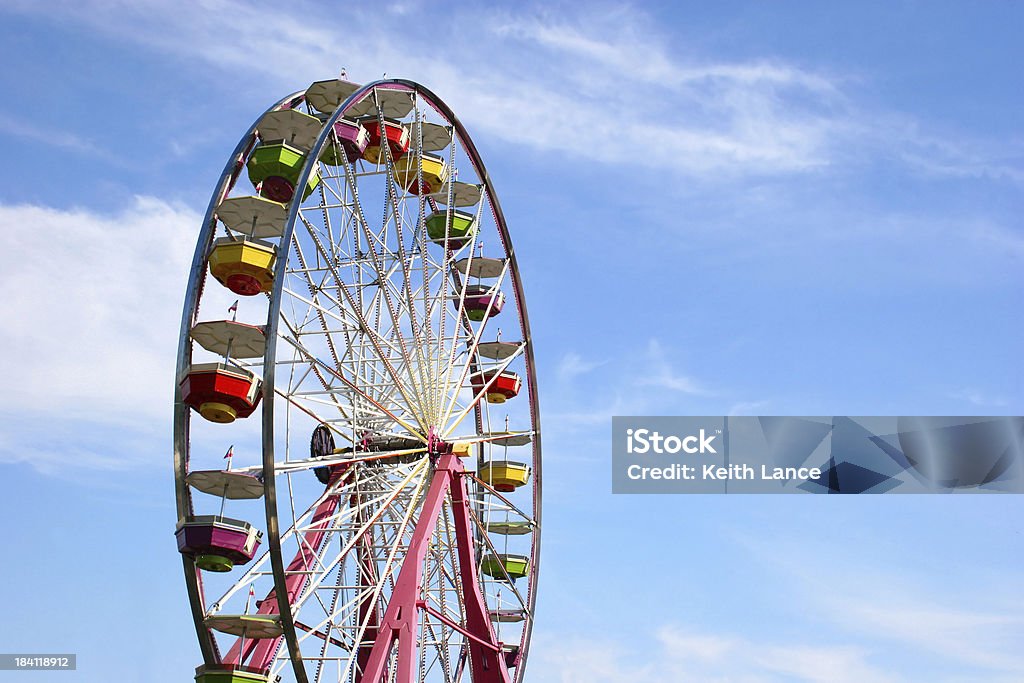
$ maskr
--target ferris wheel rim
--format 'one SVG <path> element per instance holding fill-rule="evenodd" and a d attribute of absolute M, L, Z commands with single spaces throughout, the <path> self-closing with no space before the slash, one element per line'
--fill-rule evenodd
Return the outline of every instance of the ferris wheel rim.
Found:
<path fill-rule="evenodd" d="M 176 510 L 179 520 L 191 512 L 191 495 L 186 480 L 190 450 L 188 446 L 189 408 L 183 401 L 177 380 L 191 364 L 191 347 L 189 333 L 193 325 L 206 268 L 206 252 L 216 230 L 216 210 L 222 198 L 233 187 L 242 168 L 236 162 L 255 144 L 257 127 L 261 119 L 268 113 L 289 104 L 293 106 L 305 91 L 298 91 L 278 100 L 255 119 L 229 156 L 207 208 L 191 263 L 180 325 L 175 374 L 175 398 L 172 422 Z M 182 554 L 183 567 L 192 616 L 204 661 L 210 663 L 219 657 L 217 646 L 204 622 L 202 591 L 196 572 L 194 560 Z"/>

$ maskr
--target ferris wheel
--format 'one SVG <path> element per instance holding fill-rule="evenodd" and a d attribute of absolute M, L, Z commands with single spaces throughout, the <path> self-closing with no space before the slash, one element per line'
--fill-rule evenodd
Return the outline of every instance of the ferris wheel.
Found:
<path fill-rule="evenodd" d="M 199 683 L 276 681 L 370 683 L 522 681 L 534 618 L 541 518 L 541 439 L 532 343 L 520 275 L 499 200 L 477 150 L 451 109 L 424 86 L 394 78 L 360 86 L 343 78 L 317 82 L 270 107 L 243 135 L 218 181 L 200 232 L 186 290 L 177 361 L 174 437 L 177 537 L 201 658 L 195 677 Z"/>

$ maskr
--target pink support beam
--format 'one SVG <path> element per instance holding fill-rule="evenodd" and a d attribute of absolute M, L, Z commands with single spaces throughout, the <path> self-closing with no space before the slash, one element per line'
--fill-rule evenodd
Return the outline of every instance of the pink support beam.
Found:
<path fill-rule="evenodd" d="M 466 631 L 474 683 L 509 683 L 509 676 L 500 656 L 501 644 L 496 641 L 477 579 L 475 556 L 463 465 L 456 456 L 446 452 L 438 458 L 434 474 L 409 547 L 362 676 L 363 683 L 382 683 L 395 640 L 398 644 L 396 683 L 413 683 L 417 674 L 415 666 L 421 604 L 419 598 L 423 585 L 424 562 L 440 511 L 447 496 L 451 492 L 458 547 L 458 556 L 466 614 Z"/>
<path fill-rule="evenodd" d="M 452 487 L 452 506 L 465 611 L 466 629 L 476 637 L 467 641 L 469 650 L 472 679 L 474 683 L 510 683 L 509 673 L 501 656 L 501 644 L 496 641 L 478 579 L 469 498 L 467 494 L 466 473 L 458 460 L 458 476 Z"/>
<path fill-rule="evenodd" d="M 416 643 L 418 632 L 418 618 L 417 603 L 422 586 L 424 562 L 431 538 L 451 482 L 451 471 L 453 467 L 461 467 L 461 463 L 451 454 L 439 459 L 398 577 L 372 649 L 369 654 L 362 678 L 363 683 L 380 683 L 384 678 L 387 664 L 394 642 L 398 640 L 396 683 L 413 683 L 416 672 Z"/>
<path fill-rule="evenodd" d="M 310 529 L 303 534 L 298 553 L 286 569 L 286 572 L 296 572 L 287 576 L 285 581 L 289 605 L 293 604 L 300 595 L 309 579 L 309 571 L 316 561 L 317 554 L 329 531 L 332 517 L 338 508 L 340 495 L 332 495 L 319 504 L 314 514 Z M 248 666 L 260 669 L 268 669 L 273 661 L 281 639 L 245 639 L 239 638 L 222 660 L 225 664 L 238 665 L 248 659 Z M 258 614 L 277 614 L 279 610 L 274 590 L 259 604 Z"/>
<path fill-rule="evenodd" d="M 359 618 L 367 624 L 363 643 L 356 651 L 357 662 L 356 681 L 362 683 L 381 683 L 388 678 L 388 663 L 396 640 L 398 647 L 396 683 L 414 683 L 417 672 L 415 666 L 419 627 L 419 610 L 427 608 L 420 600 L 426 554 L 446 498 L 451 497 L 466 623 L 455 628 L 466 636 L 473 683 L 510 683 L 510 677 L 501 654 L 502 648 L 493 631 L 477 574 L 470 503 L 467 491 L 467 474 L 459 458 L 447 452 L 439 456 L 413 535 L 384 615 L 380 617 L 376 602 L 370 597 L 359 604 Z M 287 568 L 286 586 L 288 602 L 292 605 L 301 595 L 339 504 L 340 496 L 334 495 L 321 502 L 314 514 L 310 529 L 303 534 L 299 551 Z M 282 639 L 238 639 L 223 659 L 224 664 L 239 665 L 248 660 L 248 668 L 267 670 L 272 663 Z M 365 534 L 357 547 L 361 586 L 376 585 L 378 579 L 371 534 Z M 276 614 L 278 610 L 276 595 L 272 591 L 259 605 L 257 614 Z"/>
<path fill-rule="evenodd" d="M 373 547 L 374 540 L 372 532 L 368 531 L 360 539 L 357 548 L 360 590 L 367 593 L 358 605 L 358 623 L 367 625 L 357 649 L 357 664 L 354 676 L 354 683 L 362 683 L 363 676 L 373 645 L 377 637 L 380 621 L 379 597 L 372 594 L 371 589 L 377 585 L 379 575 Z M 361 522 L 365 522 L 365 513 L 359 506 L 358 495 L 353 495 L 351 501 L 352 508 L 358 510 L 357 519 Z"/>

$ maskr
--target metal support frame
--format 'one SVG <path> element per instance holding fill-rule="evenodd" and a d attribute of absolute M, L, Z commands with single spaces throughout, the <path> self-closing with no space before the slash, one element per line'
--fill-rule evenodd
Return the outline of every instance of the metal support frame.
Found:
<path fill-rule="evenodd" d="M 330 530 L 331 520 L 339 505 L 340 495 L 332 495 L 321 502 L 314 515 L 310 529 L 306 531 L 299 545 L 299 550 L 285 571 L 286 601 L 289 606 L 300 596 L 310 576 L 310 569 L 318 559 L 318 552 Z M 224 664 L 241 665 L 245 660 L 249 660 L 248 666 L 261 670 L 268 669 L 273 662 L 282 638 L 260 640 L 239 638 L 224 657 Z M 275 589 L 260 602 L 257 614 L 271 615 L 280 613 L 279 607 L 280 601 L 276 599 Z"/>
<path fill-rule="evenodd" d="M 362 675 L 363 683 L 380 683 L 385 680 L 386 668 L 396 641 L 398 651 L 395 683 L 414 683 L 416 674 L 414 664 L 419 631 L 420 610 L 424 607 L 420 598 L 423 585 L 424 561 L 445 499 L 450 492 L 456 534 L 461 582 L 465 607 L 466 634 L 474 683 L 510 683 L 509 673 L 501 660 L 501 645 L 495 638 L 478 581 L 464 466 L 456 456 L 446 453 L 438 458 L 429 489 L 400 572 Z"/>

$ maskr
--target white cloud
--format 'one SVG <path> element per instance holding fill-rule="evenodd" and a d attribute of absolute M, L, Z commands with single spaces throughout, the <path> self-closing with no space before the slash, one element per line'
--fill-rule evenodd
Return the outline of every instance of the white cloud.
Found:
<path fill-rule="evenodd" d="M 598 638 L 587 641 L 579 639 L 554 643 L 538 638 L 529 664 L 530 676 L 539 683 L 624 683 L 641 680 L 651 683 L 865 683 L 893 683 L 906 680 L 886 672 L 871 662 L 872 654 L 865 649 L 826 641 L 786 644 L 693 630 L 668 624 L 647 635 L 648 647 L 628 649 L 617 643 L 605 642 Z"/>
<path fill-rule="evenodd" d="M 637 380 L 638 385 L 664 388 L 683 393 L 697 395 L 712 396 L 712 392 L 695 379 L 677 372 L 667 358 L 664 348 L 658 340 L 652 339 L 648 342 L 647 357 L 649 362 L 648 373 Z"/>
<path fill-rule="evenodd" d="M 448 100 L 471 129 L 515 144 L 576 159 L 646 167 L 701 180 L 726 180 L 748 175 L 806 173 L 872 156 L 901 159 L 907 167 L 926 174 L 1021 180 L 1019 142 L 1011 145 L 956 139 L 909 116 L 863 103 L 854 88 L 863 78 L 806 68 L 769 55 L 733 61 L 704 56 L 665 32 L 652 15 L 633 5 L 601 3 L 583 12 L 555 12 L 528 5 L 513 13 L 492 8 L 454 7 L 439 31 L 396 31 L 398 23 L 417 25 L 431 9 L 412 2 L 391 3 L 383 14 L 353 6 L 333 16 L 314 3 L 273 4 L 210 0 L 198 11 L 185 12 L 164 2 L 58 2 L 50 3 L 12 2 L 7 9 L 57 14 L 89 26 L 93 31 L 176 55 L 202 69 L 212 66 L 234 80 L 287 90 L 336 75 L 343 66 L 354 79 L 373 80 L 383 73 L 417 79 Z"/>
<path fill-rule="evenodd" d="M 1016 183 L 1024 182 L 1024 170 L 1021 166 L 1021 161 L 1024 157 L 1024 139 L 1000 139 L 995 141 L 968 139 L 954 133 L 941 134 L 937 132 L 923 131 L 919 123 L 904 116 L 892 114 L 883 118 L 883 125 L 876 133 L 883 139 L 897 139 L 902 142 L 897 149 L 898 156 L 906 165 L 926 174 L 939 177 L 968 178 L 981 178 L 1010 181 Z"/>
<path fill-rule="evenodd" d="M 0 113 L 0 132 L 32 142 L 75 152 L 95 160 L 100 160 L 120 166 L 125 166 L 126 162 L 112 153 L 108 147 L 98 145 L 89 140 L 74 134 L 64 129 L 47 129 L 25 120 L 14 118 L 6 114 Z"/>
<path fill-rule="evenodd" d="M 609 11 L 588 13 L 586 19 L 510 16 L 488 22 L 493 32 L 528 55 L 526 65 L 502 90 L 512 93 L 521 92 L 527 84 L 537 86 L 517 102 L 530 119 L 536 109 L 545 114 L 548 145 L 578 155 L 580 145 L 591 146 L 583 153 L 613 164 L 624 161 L 689 174 L 795 173 L 829 164 L 832 146 L 853 132 L 847 120 L 849 112 L 835 77 L 810 71 L 779 60 L 757 58 L 740 62 L 681 57 L 650 18 L 630 6 Z"/>
<path fill-rule="evenodd" d="M 655 27 L 640 25 L 641 17 L 636 13 L 621 7 L 606 14 L 603 18 L 604 25 L 617 25 L 620 31 L 597 35 L 549 16 L 531 17 L 506 15 L 494 18 L 487 22 L 488 29 L 497 35 L 535 44 L 551 51 L 600 66 L 610 84 L 627 80 L 639 80 L 647 82 L 675 81 L 678 72 L 657 40 Z"/>
<path fill-rule="evenodd" d="M 493 10 L 456 9 L 449 21 L 458 39 L 452 51 L 440 51 L 434 33 L 403 32 L 396 42 L 394 20 L 349 7 L 343 17 L 314 19 L 314 5 L 273 6 L 220 0 L 206 3 L 202 11 L 185 12 L 165 3 L 58 3 L 47 8 L 105 33 L 220 69 L 239 79 L 269 78 L 278 88 L 299 88 L 313 80 L 334 76 L 343 65 L 353 77 L 370 80 L 385 72 L 421 80 L 448 100 L 470 128 L 521 146 L 614 164 L 628 163 L 693 176 L 799 172 L 829 164 L 831 147 L 848 129 L 842 96 L 834 78 L 776 60 L 708 61 L 682 59 L 671 50 L 662 31 L 635 7 L 605 8 L 576 22 L 506 16 L 496 19 Z M 399 3 L 405 22 L 415 23 L 418 7 Z M 20 3 L 21 11 L 39 11 L 37 4 Z M 468 40 L 470 25 L 478 40 Z"/>
<path fill-rule="evenodd" d="M 1018 649 L 1024 634 L 1020 572 L 980 576 L 961 576 L 954 573 L 938 575 L 931 564 L 901 568 L 892 557 L 879 567 L 855 552 L 858 542 L 841 545 L 827 543 L 810 554 L 802 541 L 772 536 L 770 543 L 754 537 L 740 540 L 768 572 L 778 573 L 776 577 L 766 577 L 766 581 L 782 578 L 781 591 L 818 623 L 829 623 L 860 647 L 899 652 L 901 662 L 920 661 L 947 667 L 951 674 L 945 680 L 1024 680 L 1024 657 Z"/>
<path fill-rule="evenodd" d="M 732 404 L 726 412 L 727 416 L 754 415 L 763 414 L 765 408 L 770 405 L 770 401 L 764 400 L 758 400 L 756 401 L 740 401 Z"/>
<path fill-rule="evenodd" d="M 593 461 L 605 458 L 604 451 L 593 447 L 591 441 L 603 442 L 606 432 L 594 430 L 599 426 L 610 426 L 613 416 L 661 414 L 675 410 L 684 412 L 679 395 L 707 398 L 718 395 L 697 380 L 678 372 L 668 360 L 668 352 L 657 339 L 650 339 L 645 352 L 638 353 L 632 344 L 622 351 L 622 355 L 608 360 L 596 361 L 587 360 L 575 351 L 568 351 L 559 362 L 553 375 L 558 381 L 551 384 L 555 409 L 545 413 L 546 433 L 548 437 L 565 437 L 574 444 L 587 443 L 584 454 L 573 459 Z"/>
<path fill-rule="evenodd" d="M 877 638 L 888 639 L 929 652 L 938 657 L 1003 673 L 1015 673 L 1024 677 L 1024 658 L 1016 648 L 1024 632 L 1024 618 L 1016 614 L 957 608 L 932 601 L 914 601 L 911 596 L 902 595 L 866 601 L 863 596 L 839 600 L 844 620 Z"/>
<path fill-rule="evenodd" d="M 866 631 L 855 638 L 819 627 L 800 631 L 803 635 L 785 640 L 740 635 L 743 625 L 728 633 L 676 624 L 663 625 L 652 632 L 632 634 L 639 638 L 609 642 L 599 636 L 550 639 L 543 634 L 536 637 L 529 666 L 531 678 L 539 683 L 624 683 L 641 679 L 650 683 L 937 683 L 974 680 L 1012 681 L 1024 673 L 1024 665 L 1014 649 L 1020 635 L 1021 618 L 1007 615 L 964 614 L 949 610 L 907 609 L 905 604 L 878 604 L 866 613 L 854 604 L 830 605 L 835 620 L 864 626 Z M 935 667 L 946 665 L 949 673 L 936 678 Z"/>
<path fill-rule="evenodd" d="M 0 275 L 0 286 L 6 295 L 0 301 L 0 314 L 5 324 L 0 365 L 8 387 L 0 396 L 0 411 L 17 416 L 0 448 L 0 458 L 6 461 L 30 460 L 52 464 L 61 460 L 83 466 L 105 468 L 119 466 L 111 445 L 87 452 L 84 438 L 64 433 L 69 440 L 60 446 L 39 442 L 57 430 L 40 428 L 44 419 L 58 425 L 76 420 L 120 428 L 125 436 L 167 427 L 170 416 L 181 304 L 201 216 L 189 209 L 149 197 L 141 197 L 117 214 L 103 215 L 79 209 L 64 210 L 30 205 L 0 205 L 0 247 L 7 261 Z"/>
<path fill-rule="evenodd" d="M 569 382 L 580 375 L 586 374 L 599 367 L 605 364 L 608 361 L 589 361 L 583 358 L 579 353 L 570 350 L 564 355 L 559 364 L 556 373 L 560 381 L 565 382 Z"/>
<path fill-rule="evenodd" d="M 906 680 L 902 677 L 894 675 L 870 663 L 868 655 L 862 648 L 846 646 L 775 645 L 764 647 L 753 647 L 749 655 L 757 666 L 776 675 L 780 676 L 779 680 L 793 680 L 817 683 L 862 683 L 866 681 L 881 683 Z"/>
<path fill-rule="evenodd" d="M 975 388 L 968 387 L 948 393 L 948 397 L 968 402 L 974 406 L 983 407 L 1005 408 L 1008 404 L 1006 400 L 1000 397 L 990 395 Z"/>
<path fill-rule="evenodd" d="M 651 408 L 650 403 L 644 400 L 643 396 L 635 395 L 624 396 L 617 394 L 611 398 L 590 406 L 582 405 L 581 401 L 575 400 L 571 402 L 577 410 L 565 411 L 555 411 L 550 414 L 550 420 L 552 427 L 548 429 L 548 433 L 574 433 L 578 431 L 594 434 L 594 427 L 598 425 L 610 425 L 612 417 L 616 416 L 644 414 Z M 570 401 L 562 401 L 561 405 L 569 405 Z"/>

